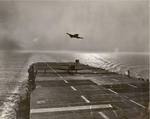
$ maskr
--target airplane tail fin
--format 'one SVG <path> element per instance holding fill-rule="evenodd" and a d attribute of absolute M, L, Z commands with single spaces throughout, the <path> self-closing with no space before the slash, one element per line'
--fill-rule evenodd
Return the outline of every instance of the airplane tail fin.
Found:
<path fill-rule="evenodd" d="M 79 39 L 85 39 L 83 37 L 79 37 Z"/>

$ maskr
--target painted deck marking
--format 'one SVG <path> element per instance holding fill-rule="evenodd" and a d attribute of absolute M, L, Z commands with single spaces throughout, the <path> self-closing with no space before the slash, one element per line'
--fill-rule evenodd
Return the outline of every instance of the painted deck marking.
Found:
<path fill-rule="evenodd" d="M 75 91 L 77 91 L 77 89 L 73 86 L 69 86 Z"/>
<path fill-rule="evenodd" d="M 114 115 L 118 118 L 118 115 L 116 111 L 114 109 L 113 111 Z"/>
<path fill-rule="evenodd" d="M 128 96 L 124 96 L 126 98 L 130 98 Z"/>
<path fill-rule="evenodd" d="M 81 97 L 86 103 L 90 103 L 90 102 L 85 96 L 81 95 Z"/>
<path fill-rule="evenodd" d="M 32 109 L 30 111 L 31 114 L 36 113 L 42 113 L 51 112 L 55 112 L 70 111 L 83 110 L 98 109 L 103 109 L 112 108 L 111 104 L 102 104 L 100 105 L 92 105 L 78 106 L 63 107 L 50 108 L 46 108 Z"/>
<path fill-rule="evenodd" d="M 52 67 L 47 64 L 47 65 L 53 72 L 57 73 Z"/>
<path fill-rule="evenodd" d="M 102 112 L 97 112 L 105 119 L 110 119 L 107 115 Z"/>
<path fill-rule="evenodd" d="M 111 79 L 114 81 L 119 81 L 116 79 Z"/>
<path fill-rule="evenodd" d="M 131 102 L 143 108 L 147 108 L 146 107 L 138 103 L 133 100 L 130 100 Z"/>
<path fill-rule="evenodd" d="M 52 71 L 56 73 L 59 78 L 64 78 L 58 73 L 57 72 L 57 71 L 53 69 L 50 65 L 47 64 L 47 65 Z"/>
<path fill-rule="evenodd" d="M 112 90 L 113 89 L 108 89 L 109 91 L 115 94 L 119 94 L 118 93 Z"/>
<path fill-rule="evenodd" d="M 70 83 L 66 80 L 64 80 L 65 83 Z"/>
<path fill-rule="evenodd" d="M 63 78 L 61 75 L 58 77 Z"/>
<path fill-rule="evenodd" d="M 131 84 L 127 84 L 132 87 L 137 88 L 137 86 Z"/>

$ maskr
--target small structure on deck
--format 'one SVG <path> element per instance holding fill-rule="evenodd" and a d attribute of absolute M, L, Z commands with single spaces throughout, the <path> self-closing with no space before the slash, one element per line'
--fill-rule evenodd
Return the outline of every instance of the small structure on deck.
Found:
<path fill-rule="evenodd" d="M 79 59 L 76 59 L 74 64 L 70 64 L 68 67 L 68 73 L 72 73 L 73 74 L 75 70 L 75 73 L 77 73 L 78 69 L 78 65 L 80 64 Z"/>

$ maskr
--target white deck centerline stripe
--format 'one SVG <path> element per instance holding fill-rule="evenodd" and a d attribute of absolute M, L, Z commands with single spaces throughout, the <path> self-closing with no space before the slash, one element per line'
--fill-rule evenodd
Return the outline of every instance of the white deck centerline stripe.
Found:
<path fill-rule="evenodd" d="M 128 96 L 124 96 L 126 98 L 130 98 Z"/>
<path fill-rule="evenodd" d="M 110 119 L 107 115 L 102 112 L 97 112 L 105 119 Z"/>
<path fill-rule="evenodd" d="M 113 112 L 118 119 L 118 115 L 116 111 L 114 109 Z"/>
<path fill-rule="evenodd" d="M 90 103 L 90 102 L 85 96 L 81 95 L 81 97 L 86 103 Z"/>
<path fill-rule="evenodd" d="M 138 103 L 133 100 L 130 100 L 131 102 L 136 104 L 137 105 L 143 107 L 141 108 L 146 108 L 146 107 Z"/>
<path fill-rule="evenodd" d="M 58 77 L 63 78 L 61 75 Z"/>
<path fill-rule="evenodd" d="M 132 87 L 137 88 L 137 86 L 131 84 L 127 84 Z"/>
<path fill-rule="evenodd" d="M 56 72 L 56 70 L 55 70 L 50 66 L 48 64 L 48 67 L 56 73 L 59 78 L 63 79 L 63 77 L 61 75 Z M 70 83 L 66 80 L 64 80 L 65 83 Z"/>
<path fill-rule="evenodd" d="M 57 71 L 52 68 L 52 67 L 47 64 L 47 65 L 51 70 L 57 74 L 57 76 L 59 76 L 60 78 L 64 78 L 58 73 L 57 72 Z"/>
<path fill-rule="evenodd" d="M 66 80 L 63 81 L 66 83 L 68 83 L 68 81 Z"/>
<path fill-rule="evenodd" d="M 112 108 L 111 104 L 103 104 L 99 105 L 92 105 L 78 106 L 63 107 L 50 108 L 46 108 L 32 109 L 30 111 L 31 114 L 36 113 L 41 113 L 52 112 L 56 112 L 69 111 L 73 111 L 84 110 L 97 109 L 101 109 Z"/>
<path fill-rule="evenodd" d="M 118 93 L 112 90 L 113 89 L 108 89 L 109 91 L 115 94 L 119 94 Z"/>
<path fill-rule="evenodd" d="M 73 86 L 69 86 L 75 91 L 77 91 L 77 89 Z"/>
<path fill-rule="evenodd" d="M 53 72 L 57 73 L 52 67 L 47 64 L 47 65 Z"/>
<path fill-rule="evenodd" d="M 61 75 L 56 72 L 57 75 L 61 78 L 63 78 Z"/>
<path fill-rule="evenodd" d="M 111 79 L 114 81 L 119 81 L 116 79 Z"/>

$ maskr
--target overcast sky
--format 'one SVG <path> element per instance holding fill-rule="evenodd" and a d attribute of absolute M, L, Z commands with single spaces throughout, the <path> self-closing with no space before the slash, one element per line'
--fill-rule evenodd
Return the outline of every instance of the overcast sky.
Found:
<path fill-rule="evenodd" d="M 95 1 L 83 1 L 79 0 L 69 1 L 65 0 L 55 1 L 42 1 L 36 2 L 31 0 L 27 2 L 15 2 L 9 1 L 5 2 L 0 1 L 0 49 L 5 49 L 10 50 L 14 49 L 27 50 L 69 50 L 82 51 L 113 52 L 117 51 L 122 52 L 148 52 L 148 1 L 140 0 L 128 0 L 130 1 L 122 0 L 115 0 Z M 82 40 L 70 39 L 65 33 L 67 32 L 72 33 L 79 33 L 81 37 L 85 38 Z"/>

